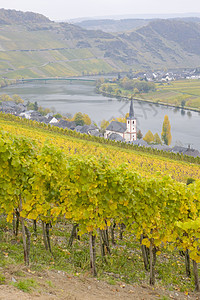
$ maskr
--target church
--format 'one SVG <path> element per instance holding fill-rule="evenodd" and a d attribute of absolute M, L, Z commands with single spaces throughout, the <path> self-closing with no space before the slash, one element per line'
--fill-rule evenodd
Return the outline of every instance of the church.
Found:
<path fill-rule="evenodd" d="M 113 135 L 119 135 L 121 138 L 121 140 L 125 140 L 126 142 L 135 141 L 137 138 L 136 122 L 136 118 L 134 116 L 133 103 L 132 99 L 130 105 L 129 117 L 127 117 L 126 122 L 126 123 L 119 122 L 117 121 L 112 121 L 106 129 L 104 136 L 106 138 L 110 138 L 112 134 Z"/>

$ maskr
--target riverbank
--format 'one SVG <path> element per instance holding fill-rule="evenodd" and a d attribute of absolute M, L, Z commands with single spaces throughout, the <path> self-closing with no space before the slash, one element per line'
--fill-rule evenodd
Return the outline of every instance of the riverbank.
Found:
<path fill-rule="evenodd" d="M 149 103 L 163 105 L 167 107 L 172 107 L 174 108 L 187 110 L 196 112 L 200 112 L 200 89 L 199 80 L 194 80 L 188 79 L 162 83 L 163 82 L 149 82 L 137 80 L 130 80 L 126 78 L 111 82 L 107 82 L 106 80 L 102 82 L 98 82 L 96 88 L 98 92 L 109 97 L 115 97 L 119 99 L 124 99 L 128 100 L 132 99 Z"/>
<path fill-rule="evenodd" d="M 104 96 L 112 98 L 116 98 L 122 100 L 135 100 L 152 104 L 165 106 L 166 107 L 170 107 L 183 110 L 191 111 L 200 113 L 200 109 L 197 109 L 184 106 L 184 107 L 173 104 L 169 104 L 164 102 L 156 101 L 156 102 L 152 100 L 148 99 L 141 98 L 135 97 L 120 96 L 113 94 L 102 92 L 98 92 Z"/>
<path fill-rule="evenodd" d="M 138 97 L 134 95 L 129 92 L 129 95 L 124 95 L 123 93 L 124 89 L 121 89 L 121 93 L 119 95 L 119 89 L 117 91 L 109 92 L 103 91 L 100 86 L 96 91 L 97 93 L 101 94 L 105 97 L 116 98 L 122 100 L 126 100 L 126 101 L 131 99 L 139 101 L 157 105 L 161 105 L 166 107 L 170 107 L 178 109 L 200 113 L 200 99 L 199 102 L 199 108 L 194 107 L 190 107 L 186 105 L 180 105 L 175 101 L 177 103 L 169 103 L 167 100 L 166 102 L 158 100 L 158 95 L 156 99 L 153 99 L 143 98 L 148 96 L 150 94 L 148 92 L 145 96 L 144 92 L 141 97 Z M 4 88 L 10 85 L 16 85 L 28 82 L 43 81 L 46 83 L 46 81 L 59 81 L 63 80 L 70 81 L 79 81 L 79 80 L 83 82 L 96 82 L 94 81 L 96 80 L 89 78 L 93 76 L 72 76 L 74 77 L 58 78 L 60 77 L 54 78 L 48 78 L 34 79 L 36 78 L 30 79 L 26 79 L 18 81 L 19 80 L 8 80 L 4 79 L 4 82 L 0 82 L 0 88 Z M 107 83 L 108 86 L 113 86 L 113 84 L 113 83 Z M 193 94 L 188 94 L 188 95 L 192 96 L 196 96 Z M 199 90 L 198 92 L 200 93 L 200 87 L 198 86 Z M 196 82 L 195 79 L 191 82 Z M 153 93 L 150 93 L 151 97 Z M 119 87 L 117 84 L 117 88 L 120 88 Z M 199 80 L 197 82 L 199 85 Z M 116 82 L 114 84 L 116 87 Z M 164 98 L 166 97 L 165 95 Z"/>

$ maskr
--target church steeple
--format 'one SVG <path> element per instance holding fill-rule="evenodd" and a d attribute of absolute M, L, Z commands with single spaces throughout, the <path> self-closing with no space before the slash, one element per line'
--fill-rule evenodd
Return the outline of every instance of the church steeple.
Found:
<path fill-rule="evenodd" d="M 132 99 L 131 98 L 130 110 L 129 111 L 129 115 L 128 119 L 133 119 L 134 117 L 133 103 Z"/>
<path fill-rule="evenodd" d="M 126 123 L 127 128 L 125 133 L 124 136 L 127 142 L 128 141 L 133 141 L 137 139 L 137 134 L 136 125 L 137 121 L 135 117 L 134 116 L 133 104 L 133 100 L 131 100 L 129 113 L 129 117 L 127 118 Z"/>

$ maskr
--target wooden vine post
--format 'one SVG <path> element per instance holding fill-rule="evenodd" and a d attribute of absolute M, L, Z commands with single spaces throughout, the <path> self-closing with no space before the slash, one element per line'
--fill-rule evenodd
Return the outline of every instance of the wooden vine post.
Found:
<path fill-rule="evenodd" d="M 190 266 L 190 258 L 188 249 L 186 249 L 185 254 L 185 262 L 186 272 L 186 276 L 190 278 L 191 277 Z"/>
<path fill-rule="evenodd" d="M 90 262 L 91 272 L 94 277 L 98 276 L 97 275 L 96 266 L 96 253 L 95 246 L 96 236 L 92 234 L 94 233 L 92 232 L 90 232 L 89 235 L 90 251 Z"/>
<path fill-rule="evenodd" d="M 153 246 L 153 240 L 151 237 L 150 242 L 150 285 L 155 285 L 155 256 L 154 252 L 155 250 Z"/>
<path fill-rule="evenodd" d="M 28 229 L 25 225 L 24 222 L 24 218 L 20 216 L 20 220 L 22 228 L 22 237 L 24 253 L 24 259 L 25 265 L 29 266 L 29 261 L 30 245 L 30 237 L 31 235 Z M 19 215 L 22 210 L 22 198 L 20 194 L 20 210 Z M 26 237 L 27 234 L 27 239 Z"/>
<path fill-rule="evenodd" d="M 198 273 L 198 266 L 196 262 L 197 261 L 192 260 L 193 264 L 193 270 L 195 285 L 195 291 L 199 292 L 200 290 L 199 282 Z"/>
<path fill-rule="evenodd" d="M 140 240 L 141 247 L 143 260 L 145 269 L 147 271 L 149 271 L 150 266 L 149 265 L 149 249 L 145 246 L 147 245 L 143 245 L 142 242 L 142 241 L 144 237 L 144 236 L 142 233 Z"/>

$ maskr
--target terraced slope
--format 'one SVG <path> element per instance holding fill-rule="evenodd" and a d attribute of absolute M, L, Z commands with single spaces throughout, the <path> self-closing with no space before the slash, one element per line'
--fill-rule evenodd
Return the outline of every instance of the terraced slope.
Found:
<path fill-rule="evenodd" d="M 65 76 L 106 73 L 113 72 L 126 71 L 132 68 L 133 70 L 184 67 L 197 67 L 200 63 L 200 54 L 199 50 L 200 32 L 200 27 L 199 23 L 174 20 L 155 20 L 141 27 L 128 32 L 114 34 L 108 33 L 98 30 L 87 30 L 75 25 L 64 23 L 56 23 L 39 14 L 18 12 L 11 10 L 6 10 L 0 9 L 0 77 L 12 78 L 28 78 Z"/>

